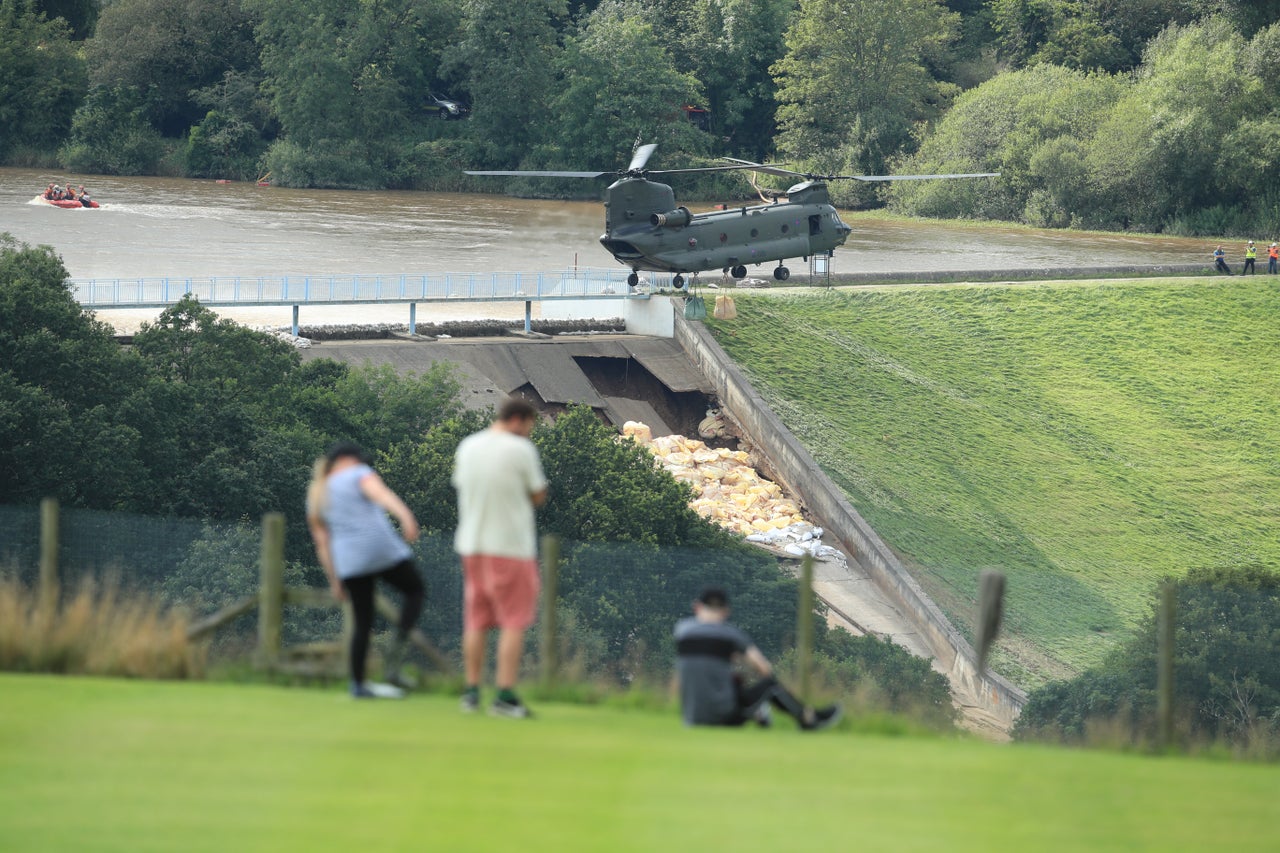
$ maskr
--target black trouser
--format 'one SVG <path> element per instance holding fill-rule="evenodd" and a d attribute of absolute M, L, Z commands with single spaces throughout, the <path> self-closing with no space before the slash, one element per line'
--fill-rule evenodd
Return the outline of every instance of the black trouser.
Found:
<path fill-rule="evenodd" d="M 1223 258 L 1215 258 L 1215 269 L 1222 272 L 1226 272 L 1228 275 L 1232 274 L 1230 268 L 1225 262 Z"/>
<path fill-rule="evenodd" d="M 1242 275 L 1246 273 L 1256 273 L 1255 268 L 1255 258 L 1249 258 L 1247 257 L 1244 262 L 1244 267 L 1242 270 Z"/>
<path fill-rule="evenodd" d="M 771 702 L 775 707 L 791 716 L 799 723 L 804 723 L 804 704 L 771 675 L 749 686 L 739 679 L 735 681 L 738 709 L 736 718 L 728 724 L 733 725 L 741 725 L 751 720 L 759 707 L 766 701 Z"/>
<path fill-rule="evenodd" d="M 375 609 L 374 604 L 375 580 L 383 580 L 399 590 L 403 596 L 403 603 L 397 627 L 397 639 L 403 642 L 413 628 L 421 612 L 425 596 L 425 588 L 412 560 L 407 559 L 383 571 L 344 579 L 343 584 L 352 603 L 354 626 L 349 652 L 352 681 L 357 684 L 364 683 L 366 662 Z"/>

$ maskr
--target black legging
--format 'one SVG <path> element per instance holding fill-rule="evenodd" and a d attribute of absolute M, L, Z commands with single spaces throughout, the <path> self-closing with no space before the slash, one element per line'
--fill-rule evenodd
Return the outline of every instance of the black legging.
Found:
<path fill-rule="evenodd" d="M 374 604 L 375 580 L 383 580 L 399 590 L 404 597 L 397 629 L 397 640 L 404 641 L 415 624 L 421 612 L 425 596 L 425 588 L 412 560 L 407 559 L 380 572 L 344 579 L 343 584 L 351 600 L 354 618 L 354 628 L 350 645 L 350 667 L 352 679 L 355 684 L 364 684 L 366 662 L 375 609 Z"/>
<path fill-rule="evenodd" d="M 767 701 L 771 702 L 775 707 L 791 716 L 798 722 L 804 723 L 804 704 L 771 675 L 747 687 L 742 681 L 735 681 L 738 709 L 738 717 L 733 724 L 740 725 L 750 720 L 760 705 Z"/>

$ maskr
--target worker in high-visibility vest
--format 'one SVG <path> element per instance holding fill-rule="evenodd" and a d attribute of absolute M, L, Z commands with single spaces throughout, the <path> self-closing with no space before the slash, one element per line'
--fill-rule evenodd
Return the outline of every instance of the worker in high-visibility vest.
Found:
<path fill-rule="evenodd" d="M 1277 243 L 1273 242 L 1268 249 L 1268 274 L 1277 274 L 1277 266 L 1280 259 L 1280 247 Z"/>
<path fill-rule="evenodd" d="M 1254 241 L 1248 241 L 1245 253 L 1245 258 L 1244 265 L 1241 275 L 1256 273 L 1255 264 L 1257 251 Z"/>

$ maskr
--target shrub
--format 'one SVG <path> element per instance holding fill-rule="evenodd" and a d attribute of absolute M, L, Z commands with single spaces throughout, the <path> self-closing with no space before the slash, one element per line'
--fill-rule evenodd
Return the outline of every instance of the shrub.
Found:
<path fill-rule="evenodd" d="M 1180 729 L 1191 744 L 1219 743 L 1253 752 L 1280 753 L 1280 593 L 1280 573 L 1257 565 L 1226 568 L 1194 569 L 1175 583 L 1174 703 Z M 1102 665 L 1070 680 L 1052 682 L 1032 692 L 1015 729 L 1015 738 L 1086 743 L 1099 731 L 1110 732 L 1109 739 L 1136 744 L 1152 742 L 1155 722 L 1156 688 L 1156 617 L 1153 611 L 1140 626 L 1136 634 Z"/>
<path fill-rule="evenodd" d="M 114 89 L 98 88 L 91 92 L 72 120 L 70 137 L 59 153 L 59 159 L 64 167 L 76 172 L 125 175 L 154 174 L 166 150 L 162 137 L 147 121 L 143 99 L 136 89 Z"/>

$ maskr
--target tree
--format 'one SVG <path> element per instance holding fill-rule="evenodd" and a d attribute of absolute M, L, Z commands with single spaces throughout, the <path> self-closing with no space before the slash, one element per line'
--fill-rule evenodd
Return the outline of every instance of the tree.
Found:
<path fill-rule="evenodd" d="M 52 495 L 72 504 L 115 505 L 132 490 L 113 491 L 137 445 L 137 433 L 114 410 L 112 403 L 117 392 L 137 385 L 138 363 L 115 344 L 111 329 L 80 309 L 66 281 L 65 267 L 49 247 L 28 248 L 0 234 L 0 484 L 0 502 L 28 501 Z"/>
<path fill-rule="evenodd" d="M 143 96 L 136 88 L 100 88 L 92 90 L 76 111 L 71 124 L 71 134 L 57 154 L 63 166 L 77 172 L 128 175 L 155 174 L 165 146 L 159 133 L 148 120 Z"/>
<path fill-rule="evenodd" d="M 912 173 L 998 171 L 1002 177 L 992 180 L 899 182 L 890 189 L 892 208 L 915 215 L 1019 220 L 1042 226 L 1097 223 L 1096 176 L 1088 165 L 1089 149 L 1099 127 L 1111 118 L 1116 103 L 1125 91 L 1125 82 L 1104 74 L 1087 74 L 1052 65 L 1044 64 L 1000 75 L 960 96 L 952 109 L 901 168 Z"/>
<path fill-rule="evenodd" d="M 549 165 L 600 164 L 625 163 L 638 136 L 646 141 L 661 140 L 668 155 L 697 148 L 698 131 L 685 120 L 681 107 L 699 101 L 698 81 L 676 70 L 668 53 L 658 42 L 652 27 L 637 12 L 637 7 L 627 3 L 607 2 L 592 12 L 578 32 L 568 37 L 557 65 L 562 81 L 554 105 L 556 131 L 538 155 Z"/>
<path fill-rule="evenodd" d="M 550 107 L 555 91 L 554 72 L 558 50 L 556 25 L 566 16 L 565 0 L 528 0 L 519 4 L 502 0 L 467 0 L 461 40 L 446 57 L 446 67 L 461 77 L 474 102 L 469 129 L 477 143 L 478 166 L 497 168 L 516 168 L 544 136 L 552 120 Z"/>
<path fill-rule="evenodd" d="M 1061 0 L 991 0 L 992 24 L 997 34 L 1002 57 L 1018 66 L 1049 62 L 1083 70 L 1101 69 L 1113 72 L 1132 68 L 1139 62 L 1147 41 L 1171 23 L 1185 24 L 1198 16 L 1194 0 Z"/>
<path fill-rule="evenodd" d="M 101 10 L 100 0 L 35 0 L 33 8 L 44 15 L 49 22 L 61 18 L 71 30 L 72 38 L 77 41 L 86 39 L 92 34 Z"/>
<path fill-rule="evenodd" d="M 426 118 L 422 108 L 427 84 L 436 76 L 439 46 L 450 44 L 456 24 L 455 6 L 442 0 L 390 0 L 386 2 L 353 4 L 332 0 L 251 0 L 261 19 L 256 31 L 267 90 L 283 136 L 271 148 L 265 161 L 278 183 L 297 186 L 379 187 L 400 182 L 402 162 L 416 141 L 410 132 Z"/>
<path fill-rule="evenodd" d="M 51 152 L 69 131 L 73 114 L 86 89 L 87 75 L 84 63 L 71 40 L 71 31 L 61 19 L 48 20 L 31 0 L 0 0 L 0 163 L 20 149 L 29 152 Z"/>
<path fill-rule="evenodd" d="M 1264 731 L 1280 735 L 1280 658 L 1274 653 L 1280 646 L 1280 574 L 1260 566 L 1244 565 L 1235 567 L 1197 568 L 1175 582 L 1174 682 L 1176 707 L 1195 737 L 1245 744 Z M 1157 622 L 1154 608 L 1131 639 L 1120 646 L 1104 665 L 1069 681 L 1053 682 L 1032 692 L 1015 729 L 1015 737 L 1026 739 L 1047 737 L 1076 743 L 1083 739 L 1090 723 L 1121 722 L 1139 740 L 1153 732 L 1156 677 Z"/>
<path fill-rule="evenodd" d="M 677 68 L 694 76 L 702 85 L 712 135 L 739 155 L 762 159 L 772 154 L 777 104 L 775 98 L 776 84 L 768 69 L 786 53 L 783 37 L 795 4 L 790 0 L 698 0 L 691 2 L 655 4 L 655 31 L 661 43 L 673 52 Z"/>
<path fill-rule="evenodd" d="M 249 181 L 259 174 L 258 163 L 267 146 L 268 130 L 273 124 L 269 103 L 260 94 L 260 76 L 246 72 L 226 71 L 221 80 L 193 94 L 193 99 L 209 112 L 190 131 L 184 153 L 187 173 L 194 177 L 228 177 Z"/>
<path fill-rule="evenodd" d="M 1246 203 L 1252 185 L 1226 182 L 1218 166 L 1224 138 L 1260 113 L 1265 115 L 1275 110 L 1275 96 L 1263 90 L 1258 79 L 1245 73 L 1245 48 L 1232 24 L 1217 17 L 1186 27 L 1170 27 L 1151 42 L 1138 76 L 1091 142 L 1088 165 L 1096 173 L 1100 198 L 1111 221 L 1122 226 L 1157 231 L 1179 217 L 1218 206 Z"/>
<path fill-rule="evenodd" d="M 780 101 L 778 147 L 781 152 L 820 171 L 886 174 L 891 160 L 912 145 L 914 125 L 934 118 L 955 92 L 953 86 L 936 81 L 925 67 L 925 59 L 942 51 L 955 34 L 957 17 L 936 0 L 804 0 L 786 35 L 787 55 L 773 66 Z"/>
<path fill-rule="evenodd" d="M 257 52 L 253 39 L 253 19 L 237 0 L 118 0 L 104 7 L 94 35 L 86 44 L 93 87 L 133 89 L 142 95 L 146 118 L 164 136 L 179 137 L 205 114 L 193 95 L 221 80 L 227 71 L 244 72 L 257 68 Z"/>

